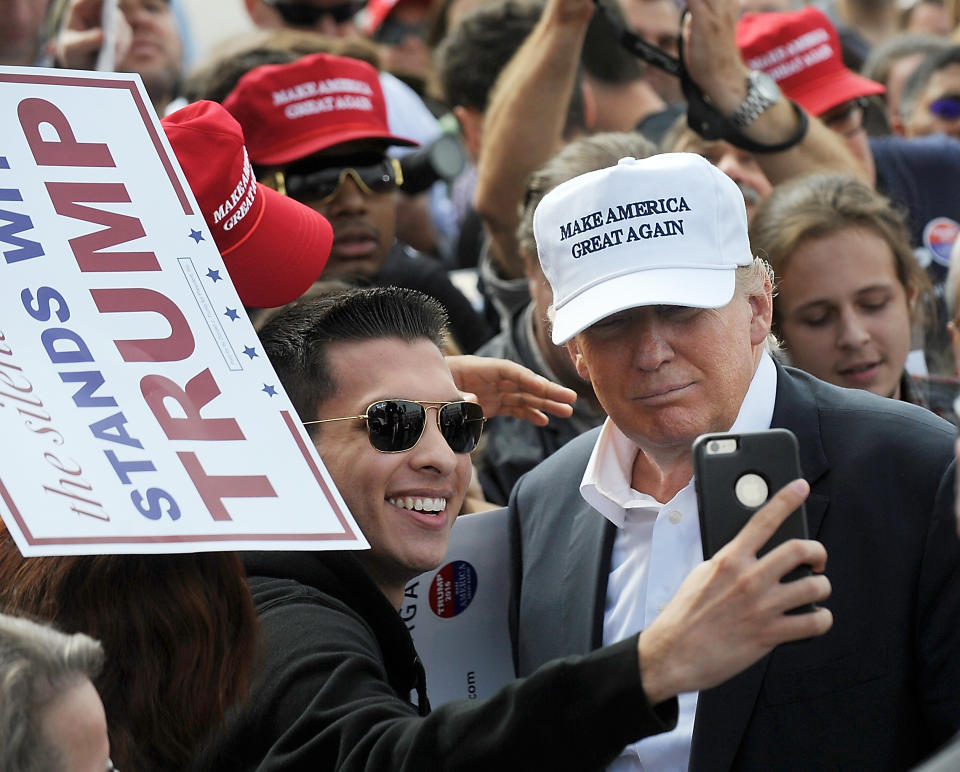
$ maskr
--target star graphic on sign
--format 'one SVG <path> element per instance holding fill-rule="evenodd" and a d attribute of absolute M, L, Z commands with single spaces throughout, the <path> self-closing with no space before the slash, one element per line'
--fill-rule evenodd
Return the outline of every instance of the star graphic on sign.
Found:
<path fill-rule="evenodd" d="M 191 229 L 189 236 L 191 238 L 195 241 L 195 243 L 199 244 L 199 242 L 204 240 L 204 238 L 201 231 L 197 230 Z"/>
<path fill-rule="evenodd" d="M 243 353 L 247 355 L 251 360 L 258 355 L 254 347 L 248 346 L 244 348 Z"/>
<path fill-rule="evenodd" d="M 222 279 L 219 270 L 215 270 L 211 268 L 212 269 L 208 269 L 207 276 L 212 279 L 214 283 Z"/>
<path fill-rule="evenodd" d="M 271 397 L 276 396 L 276 388 L 272 385 L 264 384 L 264 388 L 262 389 L 267 395 Z"/>
<path fill-rule="evenodd" d="M 237 321 L 239 318 L 239 314 L 237 310 L 232 308 L 227 308 L 224 315 L 233 321 Z"/>

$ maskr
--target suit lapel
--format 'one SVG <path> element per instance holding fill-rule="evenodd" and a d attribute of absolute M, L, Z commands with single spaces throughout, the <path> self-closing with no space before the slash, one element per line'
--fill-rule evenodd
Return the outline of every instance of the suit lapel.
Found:
<path fill-rule="evenodd" d="M 568 644 L 565 649 L 577 654 L 586 654 L 602 644 L 602 628 L 608 575 L 615 529 L 612 523 L 578 497 L 578 505 L 569 534 L 564 577 L 560 597 L 567 600 L 561 603 L 562 632 Z M 582 602 L 571 600 L 582 598 Z"/>
<path fill-rule="evenodd" d="M 720 772 L 731 769 L 757 700 L 770 659 L 768 655 L 740 674 L 717 687 L 699 694 L 691 751 L 689 772 Z M 800 462 L 803 476 L 810 483 L 812 491 L 806 503 L 808 531 L 813 539 L 818 534 L 826 511 L 827 497 L 817 492 L 816 484 L 829 468 L 820 437 L 818 408 L 812 392 L 790 371 L 777 364 L 777 394 L 771 426 L 790 429 L 797 437 L 800 450 Z"/>
<path fill-rule="evenodd" d="M 828 499 L 820 490 L 818 484 L 829 468 L 819 429 L 820 423 L 819 410 L 813 393 L 804 381 L 811 376 L 789 368 L 784 368 L 778 364 L 778 376 L 777 397 L 771 426 L 791 429 L 798 439 L 801 469 L 804 477 L 811 485 L 811 493 L 805 504 L 809 535 L 814 539 L 819 533 Z"/>

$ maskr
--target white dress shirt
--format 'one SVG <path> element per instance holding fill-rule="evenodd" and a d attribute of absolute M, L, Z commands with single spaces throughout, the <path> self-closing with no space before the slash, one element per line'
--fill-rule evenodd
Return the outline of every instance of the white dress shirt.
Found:
<path fill-rule="evenodd" d="M 617 526 L 608 581 L 603 631 L 603 645 L 614 643 L 646 628 L 666 606 L 690 571 L 703 560 L 697 503 L 692 479 L 670 501 L 662 503 L 631 487 L 632 471 L 637 448 L 608 418 L 602 428 L 582 479 L 580 490 L 584 499 Z M 608 772 L 635 772 L 642 770 L 661 772 L 685 772 L 688 767 L 698 693 L 680 694 L 678 721 L 675 729 L 626 746 L 619 757 L 608 767 Z M 770 427 L 776 394 L 776 369 L 769 355 L 764 352 L 731 431 L 739 432 L 759 431 Z"/>

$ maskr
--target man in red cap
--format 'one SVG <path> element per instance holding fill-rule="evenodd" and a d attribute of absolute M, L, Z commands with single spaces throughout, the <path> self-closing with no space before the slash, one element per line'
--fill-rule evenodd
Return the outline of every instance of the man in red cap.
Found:
<path fill-rule="evenodd" d="M 768 75 L 783 93 L 843 137 L 848 147 L 860 161 L 869 180 L 885 195 L 907 211 L 912 243 L 934 286 L 937 303 L 942 307 L 943 287 L 952 245 L 960 231 L 960 199 L 955 194 L 955 181 L 960 175 L 960 142 L 940 135 L 906 139 L 898 136 L 868 137 L 863 124 L 864 98 L 885 92 L 882 85 L 853 73 L 843 65 L 840 42 L 835 28 L 823 13 L 811 6 L 798 11 L 746 14 L 739 21 L 736 36 L 743 60 L 752 72 Z M 937 330 L 927 342 L 931 370 L 949 372 L 946 337 Z"/>
<path fill-rule="evenodd" d="M 163 128 L 192 189 L 243 304 L 248 307 L 266 308 L 283 305 L 299 297 L 317 280 L 327 261 L 333 240 L 332 227 L 320 213 L 257 182 L 253 174 L 240 125 L 220 104 L 201 100 L 176 111 L 162 121 Z"/>
<path fill-rule="evenodd" d="M 396 240 L 396 193 L 403 181 L 398 161 L 386 155 L 389 146 L 417 144 L 390 131 L 377 71 L 364 61 L 316 53 L 289 64 L 258 67 L 246 74 L 223 102 L 243 128 L 251 161 L 261 182 L 321 212 L 333 225 L 334 241 L 325 277 L 363 284 L 396 285 L 420 290 L 439 299 L 450 315 L 455 339 L 463 351 L 471 352 L 491 335 L 487 324 L 448 278 L 441 264 L 417 253 Z"/>

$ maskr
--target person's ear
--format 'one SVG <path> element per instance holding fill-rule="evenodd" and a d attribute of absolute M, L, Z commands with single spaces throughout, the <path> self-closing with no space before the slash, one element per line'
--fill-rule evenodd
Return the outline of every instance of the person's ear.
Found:
<path fill-rule="evenodd" d="M 590 373 L 576 338 L 567 341 L 565 345 L 577 372 L 580 377 L 589 382 L 590 380 Z"/>
<path fill-rule="evenodd" d="M 751 309 L 750 336 L 751 344 L 755 346 L 762 345 L 771 331 L 772 326 L 773 306 L 772 288 L 768 279 L 764 287 L 764 293 L 748 295 L 747 299 Z"/>
<path fill-rule="evenodd" d="M 458 105 L 453 107 L 452 112 L 457 119 L 462 133 L 464 146 L 470 158 L 475 162 L 479 157 L 482 141 L 483 113 L 473 108 Z"/>

